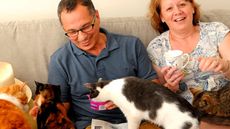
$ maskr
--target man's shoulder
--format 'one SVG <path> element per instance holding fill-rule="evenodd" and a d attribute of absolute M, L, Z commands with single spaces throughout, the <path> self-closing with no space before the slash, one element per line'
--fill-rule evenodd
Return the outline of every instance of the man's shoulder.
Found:
<path fill-rule="evenodd" d="M 114 38 L 119 39 L 132 40 L 139 40 L 139 38 L 133 35 L 120 34 L 116 33 L 110 33 L 110 36 Z"/>
<path fill-rule="evenodd" d="M 56 50 L 55 50 L 51 56 L 52 58 L 56 58 L 61 56 L 65 56 L 68 55 L 69 51 L 70 47 L 69 49 L 70 45 L 69 47 L 70 43 L 66 43 L 60 47 Z"/>
<path fill-rule="evenodd" d="M 125 46 L 129 47 L 139 45 L 137 46 L 144 45 L 142 41 L 137 37 L 132 35 L 127 35 L 114 33 L 110 33 L 110 35 L 108 41 L 109 42 L 116 42 L 116 43 L 120 45 L 118 46 Z"/>
<path fill-rule="evenodd" d="M 101 29 L 100 31 L 106 34 L 107 38 L 108 41 L 111 42 L 115 40 L 116 41 L 119 43 L 123 43 L 138 42 L 136 41 L 141 42 L 141 41 L 137 36 L 124 34 L 122 33 L 116 33 L 105 30 L 107 29 L 102 28 Z"/>

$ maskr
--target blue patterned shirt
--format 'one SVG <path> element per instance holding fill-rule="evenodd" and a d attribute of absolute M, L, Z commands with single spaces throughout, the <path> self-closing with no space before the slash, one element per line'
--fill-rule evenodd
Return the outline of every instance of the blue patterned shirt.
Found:
<path fill-rule="evenodd" d="M 200 71 L 198 66 L 199 64 L 197 60 L 194 60 L 200 57 L 220 57 L 220 55 L 218 51 L 218 48 L 220 44 L 223 40 L 227 33 L 229 33 L 229 28 L 223 24 L 219 22 L 210 22 L 208 23 L 202 22 L 199 23 L 200 31 L 200 38 L 194 50 L 190 53 L 188 53 L 192 59 L 186 67 L 185 69 L 186 73 L 186 75 L 182 82 L 186 83 L 187 86 L 193 86 L 197 87 L 197 86 L 201 87 L 205 90 L 215 90 L 220 88 L 226 84 L 227 82 L 226 78 L 223 75 L 210 72 L 202 72 Z M 172 49 L 170 45 L 169 36 L 169 31 L 166 31 L 159 36 L 152 40 L 148 46 L 147 49 L 149 56 L 152 61 L 152 62 L 161 67 L 166 66 L 165 57 L 164 59 L 163 54 L 167 51 Z M 187 90 L 186 91 L 181 93 L 181 97 L 182 96 L 190 102 L 192 101 L 192 97 L 191 93 Z"/>

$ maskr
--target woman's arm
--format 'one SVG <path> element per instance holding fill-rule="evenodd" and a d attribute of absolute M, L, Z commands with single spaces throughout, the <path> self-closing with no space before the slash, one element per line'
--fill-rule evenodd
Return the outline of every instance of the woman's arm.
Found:
<path fill-rule="evenodd" d="M 205 58 L 201 57 L 199 59 L 199 63 L 200 61 L 199 67 L 201 71 L 211 71 L 219 73 L 223 73 L 229 80 L 230 78 L 230 33 L 229 33 L 225 36 L 224 40 L 220 43 L 219 48 L 219 53 L 221 57 L 222 58 L 216 57 L 209 57 Z"/>
<path fill-rule="evenodd" d="M 230 78 L 230 31 L 225 37 L 223 41 L 220 45 L 219 50 L 221 56 L 224 61 L 224 64 L 225 62 L 223 69 L 222 67 L 222 71 L 229 80 Z"/>
<path fill-rule="evenodd" d="M 176 69 L 178 68 L 166 66 L 161 68 L 158 66 L 153 64 L 153 66 L 157 73 L 160 83 L 162 84 L 166 87 L 175 92 L 177 92 L 179 89 L 179 85 L 180 81 L 184 78 L 184 73 L 180 70 Z"/>

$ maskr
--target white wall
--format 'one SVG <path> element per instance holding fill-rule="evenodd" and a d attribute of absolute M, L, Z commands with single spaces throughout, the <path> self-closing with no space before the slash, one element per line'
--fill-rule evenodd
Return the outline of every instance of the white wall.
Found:
<path fill-rule="evenodd" d="M 0 21 L 11 20 L 19 19 L 21 20 L 25 20 L 43 18 L 48 18 L 57 17 L 56 12 L 56 10 L 59 0 L 0 0 Z"/>
<path fill-rule="evenodd" d="M 228 9 L 229 11 L 230 7 L 229 9 L 230 3 L 230 1 L 228 0 L 195 0 L 196 2 L 200 4 L 200 5 L 203 10 L 218 9 Z"/>
<path fill-rule="evenodd" d="M 148 8 L 148 3 L 149 5 L 150 0 L 92 0 L 96 8 L 99 10 L 102 17 L 112 17 L 135 16 L 145 16 L 147 12 Z"/>
<path fill-rule="evenodd" d="M 56 9 L 57 11 L 57 6 L 59 2 L 59 0 L 0 0 L 0 21 L 5 21 L 18 19 L 23 20 L 37 19 L 44 18 L 57 18 Z M 101 17 L 116 17 L 137 16 L 146 16 L 146 15 L 148 11 L 148 5 L 150 1 L 151 0 L 93 0 L 95 6 L 100 12 Z M 202 10 L 217 9 L 228 9 L 230 4 L 230 0 L 196 0 L 201 6 Z"/>
<path fill-rule="evenodd" d="M 105 17 L 128 16 L 145 16 L 148 12 L 148 6 L 150 2 L 150 0 L 93 0 L 93 1 L 95 5 L 99 10 L 101 14 L 101 16 Z M 228 0 L 195 0 L 200 6 L 202 10 L 219 9 L 229 9 L 230 3 L 230 1 Z"/>

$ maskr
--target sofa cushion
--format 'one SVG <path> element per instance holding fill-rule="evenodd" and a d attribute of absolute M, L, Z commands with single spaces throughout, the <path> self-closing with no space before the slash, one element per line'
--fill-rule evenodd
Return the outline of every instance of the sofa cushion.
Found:
<path fill-rule="evenodd" d="M 63 31 L 59 23 L 58 19 L 42 19 L 44 20 L 28 21 L 13 21 L 0 23 L 0 61 L 6 61 L 12 64 L 14 69 L 15 77 L 21 80 L 26 82 L 31 88 L 34 94 L 35 88 L 34 80 L 35 81 L 47 82 L 48 69 L 48 65 L 50 57 L 53 52 L 67 41 L 67 37 L 65 36 Z M 159 34 L 152 29 L 148 18 L 144 17 L 121 17 L 119 18 L 102 18 L 101 23 L 102 27 L 106 28 L 109 32 L 119 33 L 127 35 L 133 35 L 139 37 L 143 42 L 145 46 L 156 36 Z M 230 10 L 211 10 L 207 12 L 203 12 L 202 21 L 220 21 L 224 23 L 230 27 Z"/>

